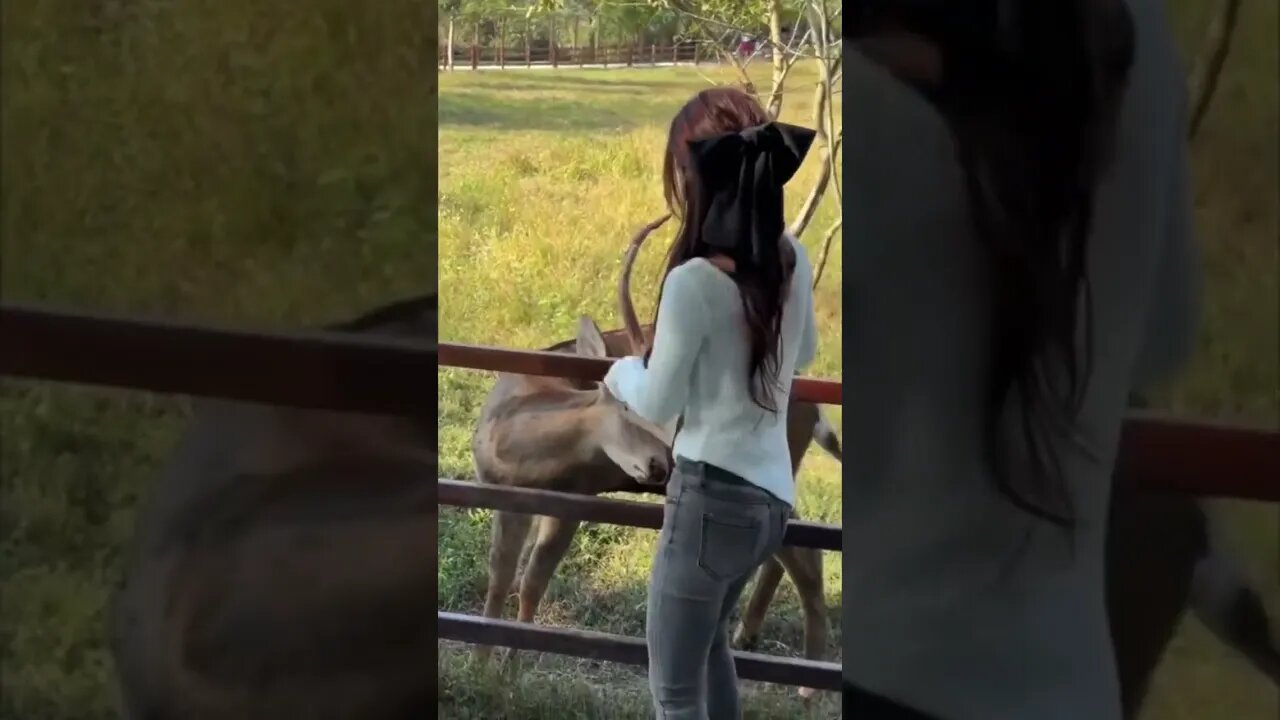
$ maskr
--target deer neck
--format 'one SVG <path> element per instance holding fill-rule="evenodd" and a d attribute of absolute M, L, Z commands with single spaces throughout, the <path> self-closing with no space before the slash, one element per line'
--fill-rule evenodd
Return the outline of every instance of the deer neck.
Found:
<path fill-rule="evenodd" d="M 600 461 L 599 433 L 606 420 L 606 409 L 598 391 L 567 390 L 555 393 L 540 393 L 512 399 L 502 407 L 503 422 L 491 423 L 477 448 L 477 459 L 498 482 L 522 485 L 546 485 L 558 479 L 574 475 Z"/>

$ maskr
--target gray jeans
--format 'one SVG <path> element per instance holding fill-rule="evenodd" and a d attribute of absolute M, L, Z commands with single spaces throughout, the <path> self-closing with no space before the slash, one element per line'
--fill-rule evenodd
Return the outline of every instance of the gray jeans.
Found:
<path fill-rule="evenodd" d="M 649 681 L 657 717 L 663 720 L 737 720 L 741 718 L 736 671 L 729 644 L 728 619 L 754 571 L 780 548 L 791 508 L 773 495 L 718 467 L 679 458 L 667 488 L 664 518 L 650 578 L 646 631 L 649 659 Z"/>

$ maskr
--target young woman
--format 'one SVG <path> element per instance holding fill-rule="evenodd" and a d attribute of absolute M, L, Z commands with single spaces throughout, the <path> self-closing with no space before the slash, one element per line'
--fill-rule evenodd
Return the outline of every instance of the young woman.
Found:
<path fill-rule="evenodd" d="M 1184 80 L 1161 0 L 883 0 L 846 15 L 845 108 L 844 378 L 850 400 L 844 410 L 844 441 L 853 460 L 844 492 L 843 621 L 846 717 L 966 720 L 1119 720 L 1121 712 L 1104 596 L 1104 544 L 1111 474 L 1128 395 L 1177 369 L 1193 345 L 1198 262 L 1190 233 Z"/>
<path fill-rule="evenodd" d="M 814 135 L 811 131 L 770 121 L 758 103 L 741 91 L 721 88 L 700 92 L 677 114 L 670 128 L 664 171 L 666 198 L 681 226 L 671 252 L 659 299 L 653 343 L 647 358 L 629 357 L 615 362 L 604 381 L 613 394 L 638 414 L 661 426 L 683 418 L 673 447 L 677 465 L 668 485 L 664 519 L 651 574 L 647 616 L 650 685 L 658 718 L 674 720 L 733 720 L 740 717 L 736 674 L 728 639 L 727 620 L 752 572 L 779 548 L 795 497 L 785 428 L 791 377 L 813 359 L 816 347 L 811 289 L 812 269 L 803 247 L 784 233 L 783 186 L 800 166 Z"/>

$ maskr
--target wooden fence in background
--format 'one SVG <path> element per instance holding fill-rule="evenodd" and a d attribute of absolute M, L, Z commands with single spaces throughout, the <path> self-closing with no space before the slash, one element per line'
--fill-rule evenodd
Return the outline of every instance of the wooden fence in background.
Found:
<path fill-rule="evenodd" d="M 421 415 L 436 406 L 434 368 L 441 366 L 594 379 L 601 379 L 610 361 L 562 354 L 388 339 L 332 333 L 231 330 L 165 321 L 103 316 L 30 305 L 0 304 L 0 376 L 95 385 L 339 411 Z M 1117 476 L 1151 490 L 1280 502 L 1280 432 L 1272 429 L 1244 428 L 1135 413 L 1125 424 Z M 642 639 L 437 611 L 440 638 L 634 664 L 647 662 Z M 660 505 L 438 479 L 438 503 L 460 507 L 482 507 L 647 528 L 660 527 Z M 839 664 L 740 652 L 735 655 L 741 678 L 834 690 L 839 689 Z M 792 522 L 784 539 L 788 544 L 832 550 L 841 549 L 841 528 L 816 523 Z M 841 384 L 829 380 L 797 379 L 796 397 L 825 404 L 841 404 Z"/>
<path fill-rule="evenodd" d="M 695 43 L 684 43 L 666 46 L 654 44 L 640 45 L 566 47 L 543 43 L 537 46 L 526 45 L 513 47 L 499 45 L 455 44 L 453 51 L 453 67 L 476 69 L 484 68 L 587 67 L 618 67 L 692 65 L 708 60 L 707 51 Z M 440 46 L 437 63 L 441 69 L 449 68 L 448 47 Z"/>

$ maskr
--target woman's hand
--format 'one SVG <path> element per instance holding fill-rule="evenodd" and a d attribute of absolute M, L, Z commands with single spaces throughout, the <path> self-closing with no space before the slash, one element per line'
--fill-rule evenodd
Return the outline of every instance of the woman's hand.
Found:
<path fill-rule="evenodd" d="M 643 358 L 639 356 L 626 356 L 616 360 L 611 366 L 604 379 L 604 385 L 614 397 L 626 403 L 624 387 L 633 382 L 628 379 L 643 372 L 644 368 Z"/>

